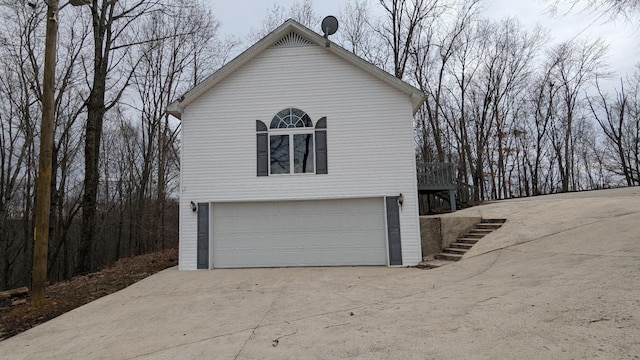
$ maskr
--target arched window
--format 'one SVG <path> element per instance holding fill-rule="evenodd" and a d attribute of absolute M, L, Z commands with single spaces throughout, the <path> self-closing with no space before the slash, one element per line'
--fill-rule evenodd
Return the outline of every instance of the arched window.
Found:
<path fill-rule="evenodd" d="M 256 123 L 257 137 L 258 176 L 266 176 L 273 174 L 311 173 L 326 174 L 326 118 L 319 119 L 314 130 L 310 116 L 303 111 L 295 108 L 288 108 L 277 113 L 273 118 L 268 129 L 266 125 L 258 119 Z M 315 161 L 319 161 L 316 167 Z"/>
<path fill-rule="evenodd" d="M 295 128 L 308 127 L 312 127 L 312 123 L 310 117 L 306 113 L 301 110 L 293 108 L 289 108 L 281 111 L 275 115 L 271 122 L 270 127 L 272 129 Z"/>

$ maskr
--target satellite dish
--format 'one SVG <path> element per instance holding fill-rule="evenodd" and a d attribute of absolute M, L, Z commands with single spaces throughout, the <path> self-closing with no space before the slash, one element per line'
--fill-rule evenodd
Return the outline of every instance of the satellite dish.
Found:
<path fill-rule="evenodd" d="M 322 28 L 325 37 L 329 37 L 327 36 L 335 34 L 338 28 L 338 21 L 336 17 L 332 16 L 328 16 L 323 19 L 322 24 Z"/>
<path fill-rule="evenodd" d="M 323 19 L 321 24 L 323 33 L 326 40 L 326 47 L 330 47 L 330 43 L 327 36 L 335 34 L 338 28 L 338 21 L 336 17 L 332 16 L 328 16 Z"/>

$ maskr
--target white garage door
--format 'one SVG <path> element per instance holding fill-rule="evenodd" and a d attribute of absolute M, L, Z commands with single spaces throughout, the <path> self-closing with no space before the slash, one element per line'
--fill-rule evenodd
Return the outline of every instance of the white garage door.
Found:
<path fill-rule="evenodd" d="M 313 266 L 352 265 L 387 265 L 386 255 L 384 217 L 384 203 L 382 198 L 355 199 L 238 203 L 215 203 L 212 208 L 213 230 L 213 268 L 244 267 Z"/>

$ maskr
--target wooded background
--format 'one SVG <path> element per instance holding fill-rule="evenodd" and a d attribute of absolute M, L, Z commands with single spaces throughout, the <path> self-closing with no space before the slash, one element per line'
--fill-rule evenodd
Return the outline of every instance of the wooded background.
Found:
<path fill-rule="evenodd" d="M 338 16 L 341 28 L 331 39 L 361 57 L 425 91 L 428 100 L 414 117 L 416 160 L 456 163 L 458 181 L 472 185 L 477 200 L 498 199 L 571 191 L 640 185 L 640 68 L 629 74 L 610 74 L 606 60 L 607 46 L 601 39 L 575 38 L 562 42 L 550 42 L 547 29 L 526 30 L 516 19 L 491 20 L 481 17 L 481 0 L 350 0 Z M 122 258 L 177 245 L 179 176 L 180 123 L 165 113 L 165 106 L 290 17 L 317 31 L 322 17 L 315 14 L 311 0 L 298 1 L 289 8 L 274 5 L 247 40 L 219 34 L 217 17 L 201 0 L 92 0 L 90 7 L 63 7 L 58 16 L 59 24 L 54 146 L 48 270 L 50 282 L 88 273 Z M 46 4 L 40 1 L 0 0 L 0 211 L 0 290 L 31 284 L 35 187 L 38 160 Z M 614 1 L 602 11 L 629 16 L 639 11 L 634 2 Z"/>

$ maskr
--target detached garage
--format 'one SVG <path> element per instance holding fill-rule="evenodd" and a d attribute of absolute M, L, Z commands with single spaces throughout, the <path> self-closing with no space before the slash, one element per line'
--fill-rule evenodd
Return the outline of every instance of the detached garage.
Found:
<path fill-rule="evenodd" d="M 180 228 L 180 270 L 198 269 L 293 266 L 416 265 L 421 259 L 412 117 L 425 98 L 420 91 L 334 44 L 318 34 L 292 20 L 288 21 L 170 105 L 167 111 L 182 121 Z"/>

